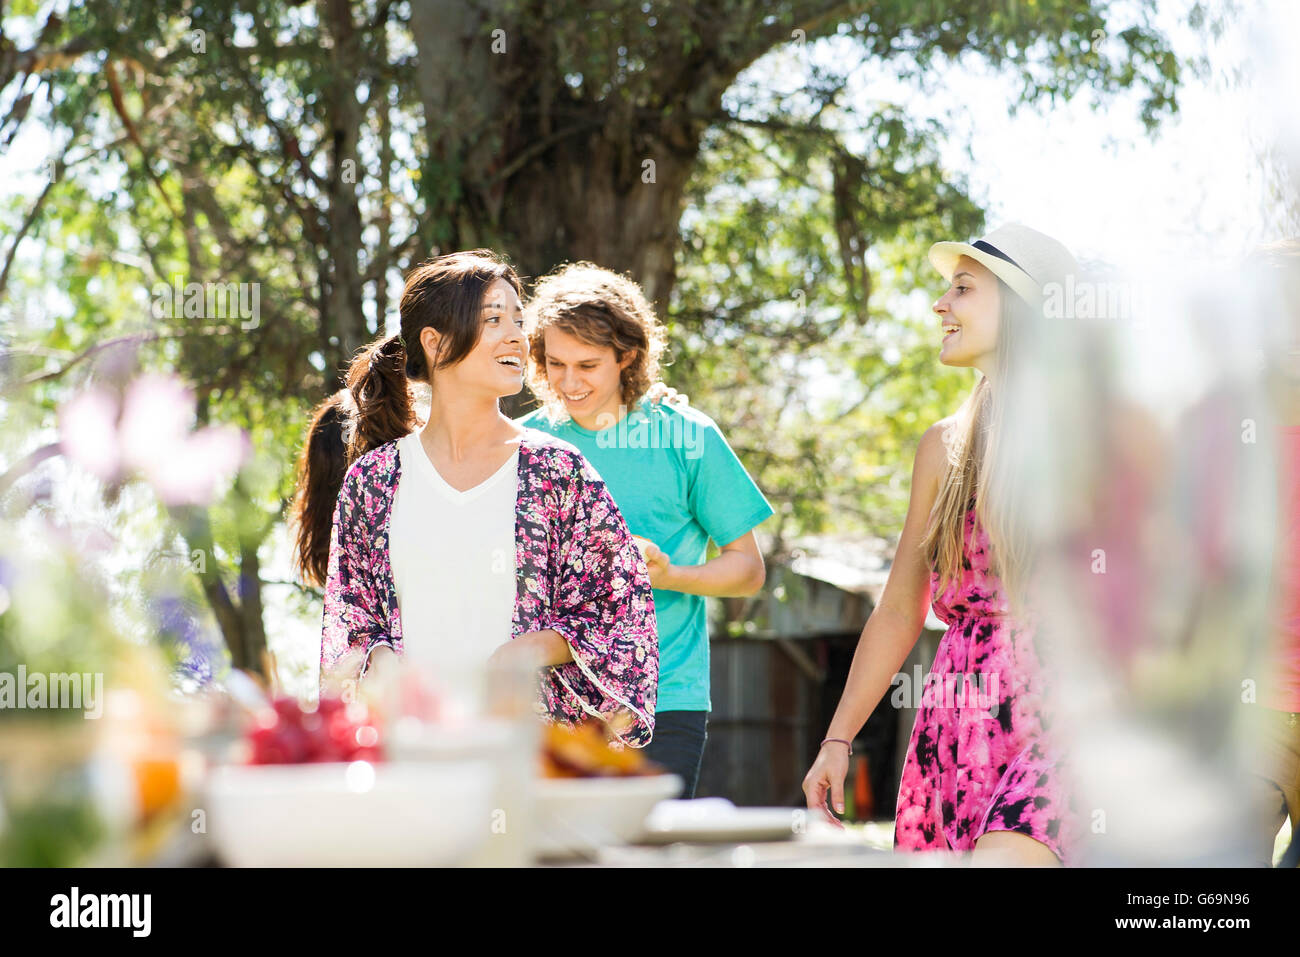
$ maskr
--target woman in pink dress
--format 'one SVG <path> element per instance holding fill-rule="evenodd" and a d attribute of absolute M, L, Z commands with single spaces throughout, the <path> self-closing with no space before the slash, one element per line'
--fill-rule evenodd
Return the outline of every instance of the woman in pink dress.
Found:
<path fill-rule="evenodd" d="M 1024 473 L 1010 464 L 1000 427 L 1006 413 L 1007 383 L 1029 323 L 1042 320 L 1044 286 L 1078 270 L 1072 255 L 1053 239 L 1023 226 L 1007 225 L 975 243 L 937 243 L 929 258 L 952 285 L 934 307 L 944 332 L 939 359 L 944 365 L 978 369 L 983 375 L 961 410 L 929 428 L 920 441 L 913 468 L 910 504 L 889 579 L 859 641 L 846 687 L 815 761 L 803 783 L 808 805 L 834 820 L 826 800 L 840 813 L 852 740 L 885 693 L 919 637 L 929 603 L 947 624 L 913 730 L 897 797 L 895 850 L 972 851 L 971 863 L 1070 864 L 1077 853 L 1080 822 L 1071 808 L 1058 753 L 1050 736 L 1050 681 L 1040 662 L 1029 612 L 1012 613 L 1023 607 L 1029 557 L 1017 486 Z"/>

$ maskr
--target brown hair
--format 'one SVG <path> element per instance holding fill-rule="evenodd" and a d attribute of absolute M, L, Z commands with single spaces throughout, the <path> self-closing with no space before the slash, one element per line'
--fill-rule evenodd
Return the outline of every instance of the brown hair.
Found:
<path fill-rule="evenodd" d="M 525 310 L 530 355 L 529 386 L 555 419 L 566 415 L 562 399 L 551 388 L 547 375 L 544 333 L 547 328 L 557 328 L 590 345 L 614 348 L 616 362 L 633 352 L 635 357 L 620 374 L 621 399 L 629 409 L 659 380 L 660 364 L 667 338 L 641 288 L 632 279 L 588 262 L 566 264 L 541 280 Z"/>
<path fill-rule="evenodd" d="M 400 334 L 376 340 L 359 350 L 346 372 L 346 386 L 316 407 L 298 463 L 297 491 L 290 521 L 296 526 L 295 566 L 306 583 L 322 587 L 328 575 L 328 553 L 335 505 L 347 468 L 365 453 L 414 431 L 417 424 L 409 381 L 431 382 L 433 372 L 461 361 L 478 343 L 482 329 L 480 311 L 486 290 L 501 278 L 522 296 L 521 282 L 512 266 L 490 250 L 480 249 L 443 255 L 419 265 L 408 275 L 400 304 Z M 428 327 L 439 333 L 438 352 L 431 371 L 419 334 Z"/>
<path fill-rule="evenodd" d="M 350 391 L 341 389 L 322 402 L 313 410 L 307 436 L 299 455 L 296 470 L 299 479 L 292 508 L 292 520 L 296 527 L 294 562 L 295 570 L 304 582 L 320 587 L 326 579 L 334 498 L 341 485 L 348 462 L 346 448 L 349 421 L 354 408 Z"/>

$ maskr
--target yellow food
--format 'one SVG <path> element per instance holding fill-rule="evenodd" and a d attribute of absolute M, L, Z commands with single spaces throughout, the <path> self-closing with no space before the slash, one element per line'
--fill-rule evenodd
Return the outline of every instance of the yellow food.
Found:
<path fill-rule="evenodd" d="M 541 772 L 544 777 L 567 778 L 621 776 L 639 776 L 663 773 L 662 769 L 649 760 L 637 749 L 611 747 L 604 727 L 596 722 L 585 722 L 576 726 L 550 725 L 545 731 L 541 756 Z"/>

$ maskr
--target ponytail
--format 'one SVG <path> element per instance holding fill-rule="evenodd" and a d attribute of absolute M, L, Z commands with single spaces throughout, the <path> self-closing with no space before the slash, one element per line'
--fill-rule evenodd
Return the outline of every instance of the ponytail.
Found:
<path fill-rule="evenodd" d="M 346 382 L 355 404 L 356 428 L 347 448 L 349 464 L 371 450 L 410 433 L 416 426 L 413 397 L 410 389 L 406 368 L 406 352 L 402 339 L 400 335 L 373 342 L 358 354 L 349 368 Z"/>
<path fill-rule="evenodd" d="M 326 581 L 334 508 L 346 473 L 351 464 L 367 452 L 413 431 L 416 425 L 413 399 L 405 373 L 406 355 L 400 335 L 370 343 L 357 354 L 346 373 L 347 388 L 337 391 L 314 409 L 307 437 L 297 464 L 297 489 L 290 519 L 295 529 L 294 568 L 306 584 L 322 588 Z"/>

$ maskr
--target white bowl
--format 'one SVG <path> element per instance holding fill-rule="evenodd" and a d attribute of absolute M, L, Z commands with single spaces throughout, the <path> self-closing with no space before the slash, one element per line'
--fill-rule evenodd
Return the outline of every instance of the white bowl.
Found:
<path fill-rule="evenodd" d="M 207 826 L 222 862 L 239 867 L 299 866 L 307 867 L 418 866 L 454 865 L 471 856 L 490 834 L 493 775 L 486 762 L 469 760 L 443 763 L 330 763 L 295 765 L 225 766 L 214 769 L 207 782 Z"/>
<path fill-rule="evenodd" d="M 651 776 L 542 779 L 538 781 L 536 816 L 538 831 L 536 849 L 539 856 L 555 858 L 587 854 L 603 846 L 624 844 L 636 841 L 644 835 L 646 818 L 659 801 L 675 797 L 682 791 L 683 779 L 671 773 Z"/>
<path fill-rule="evenodd" d="M 535 780 L 540 724 L 530 714 L 522 723 L 484 717 L 471 724 L 455 725 L 423 723 L 404 719 L 393 726 L 387 738 L 387 754 L 396 761 L 442 763 L 469 759 L 482 760 L 492 767 L 495 785 L 492 797 L 491 838 L 464 862 L 467 866 L 516 867 L 529 865 L 533 860 Z"/>

